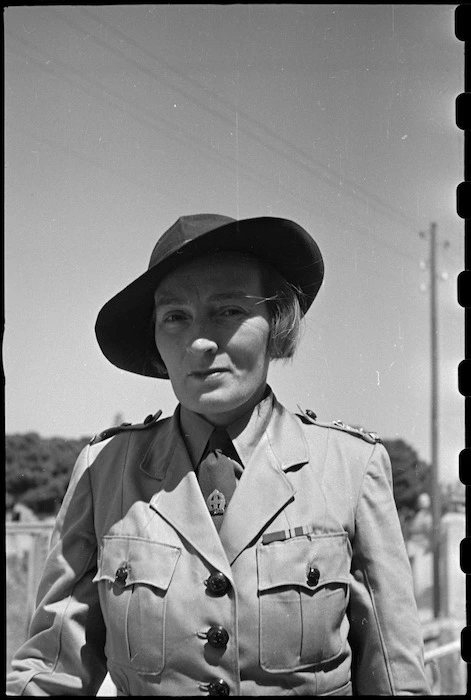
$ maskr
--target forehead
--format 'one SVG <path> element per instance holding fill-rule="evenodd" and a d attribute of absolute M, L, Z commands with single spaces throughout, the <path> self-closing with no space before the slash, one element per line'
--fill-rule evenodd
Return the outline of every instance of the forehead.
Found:
<path fill-rule="evenodd" d="M 156 300 L 171 293 L 196 293 L 201 294 L 215 292 L 230 292 L 234 290 L 261 294 L 262 276 L 260 263 L 255 257 L 232 252 L 221 252 L 198 258 L 179 267 L 165 276 L 158 286 L 155 292 Z"/>

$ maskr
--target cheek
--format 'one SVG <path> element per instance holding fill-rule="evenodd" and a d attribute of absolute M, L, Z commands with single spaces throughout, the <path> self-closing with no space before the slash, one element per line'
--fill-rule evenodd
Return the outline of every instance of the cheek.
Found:
<path fill-rule="evenodd" d="M 269 358 L 268 355 L 269 325 L 265 322 L 242 329 L 232 337 L 227 346 L 228 351 L 236 362 L 248 369 L 254 369 L 266 364 Z"/>
<path fill-rule="evenodd" d="M 176 356 L 177 344 L 172 339 L 163 334 L 160 334 L 156 332 L 154 337 L 157 350 L 165 364 L 171 362 L 172 358 Z"/>

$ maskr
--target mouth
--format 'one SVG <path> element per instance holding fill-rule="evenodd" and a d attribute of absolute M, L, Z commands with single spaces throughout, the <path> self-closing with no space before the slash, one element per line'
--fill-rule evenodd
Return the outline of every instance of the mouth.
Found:
<path fill-rule="evenodd" d="M 203 379 L 214 376 L 219 376 L 223 374 L 229 372 L 229 370 L 225 368 L 213 368 L 205 370 L 196 370 L 189 373 L 190 376 L 200 379 Z"/>

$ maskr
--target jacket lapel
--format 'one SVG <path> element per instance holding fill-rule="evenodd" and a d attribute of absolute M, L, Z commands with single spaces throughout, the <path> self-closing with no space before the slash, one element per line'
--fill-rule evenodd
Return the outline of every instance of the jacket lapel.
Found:
<path fill-rule="evenodd" d="M 289 472 L 294 466 L 309 469 L 309 478 L 304 481 L 310 490 L 309 512 L 316 515 L 316 521 L 323 522 L 326 515 L 326 501 L 319 477 L 322 473 L 327 447 L 326 439 L 311 440 L 309 450 L 301 423 L 275 400 L 271 420 L 247 465 L 227 509 L 220 531 L 216 532 L 179 430 L 177 412 L 158 432 L 141 464 L 141 469 L 148 475 L 160 482 L 160 487 L 150 500 L 151 507 L 173 526 L 180 535 L 218 570 L 231 578 L 230 565 L 239 555 L 269 524 L 289 502 L 296 500 L 296 490 Z M 325 430 L 320 437 L 316 431 L 317 438 L 324 438 Z"/>
<path fill-rule="evenodd" d="M 254 538 L 258 537 L 276 515 L 292 500 L 296 498 L 296 492 L 287 472 L 291 467 L 304 465 L 314 460 L 310 454 L 300 425 L 295 417 L 290 414 L 275 400 L 272 417 L 267 428 L 244 471 L 226 512 L 219 534 L 230 563 L 232 563 Z M 321 486 L 314 475 L 313 506 L 322 519 L 326 506 Z M 324 454 L 318 456 L 323 460 Z"/>
<path fill-rule="evenodd" d="M 161 487 L 150 500 L 150 506 L 175 528 L 180 535 L 218 570 L 231 578 L 230 567 L 220 539 L 212 521 L 184 443 L 178 427 L 178 419 L 175 413 L 163 430 L 167 431 L 157 436 L 141 464 L 141 469 L 154 478 L 161 482 Z"/>

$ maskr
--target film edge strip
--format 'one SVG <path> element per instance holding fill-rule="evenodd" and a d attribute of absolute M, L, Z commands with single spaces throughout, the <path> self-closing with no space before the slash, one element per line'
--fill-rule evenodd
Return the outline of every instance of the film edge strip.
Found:
<path fill-rule="evenodd" d="M 471 70 L 470 61 L 471 49 L 471 4 L 460 4 L 455 9 L 455 37 L 464 44 L 464 91 L 455 99 L 456 126 L 464 132 L 464 179 L 456 188 L 456 204 L 458 216 L 464 220 L 464 270 L 458 275 L 457 286 L 457 301 L 464 310 L 464 335 L 465 341 L 464 358 L 458 365 L 458 389 L 465 401 L 465 446 L 459 456 L 459 479 L 465 485 L 466 497 L 466 526 L 465 535 L 460 545 L 460 567 L 466 577 L 466 624 L 461 633 L 461 657 L 467 664 L 471 663 L 471 526 L 468 506 L 471 484 L 471 431 L 468 418 L 471 410 L 471 356 L 467 333 L 469 329 L 471 316 L 471 181 L 471 166 L 469 165 L 471 153 Z M 469 673 L 467 693 L 471 691 Z"/>

